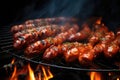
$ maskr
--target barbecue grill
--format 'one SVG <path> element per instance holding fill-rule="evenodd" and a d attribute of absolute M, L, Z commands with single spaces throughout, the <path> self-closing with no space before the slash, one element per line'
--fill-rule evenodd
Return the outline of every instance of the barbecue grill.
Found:
<path fill-rule="evenodd" d="M 114 30 L 118 29 L 120 23 L 120 19 L 119 0 L 89 0 L 91 1 L 85 0 L 74 0 L 76 1 L 68 0 L 25 0 L 24 2 L 20 0 L 12 2 L 13 1 L 8 2 L 7 7 L 5 6 L 6 4 L 6 0 L 4 3 L 5 5 L 1 7 L 5 11 L 1 11 L 1 13 L 0 17 L 1 21 L 0 25 L 4 25 L 0 27 L 0 62 L 1 60 L 0 69 L 0 79 L 5 80 L 1 78 L 5 78 L 11 76 L 10 74 L 13 72 L 13 69 L 17 62 L 19 65 L 19 60 L 22 63 L 26 62 L 31 64 L 33 68 L 40 64 L 41 65 L 46 66 L 50 66 L 51 70 L 51 71 L 54 75 L 54 78 L 49 80 L 61 80 L 61 78 L 63 78 L 62 80 L 70 79 L 71 80 L 73 76 L 73 80 L 88 80 L 90 75 L 87 73 L 92 72 L 99 72 L 103 74 L 102 77 L 106 78 L 100 80 L 115 80 L 120 79 L 119 75 L 120 69 L 120 51 L 118 52 L 116 56 L 111 59 L 107 59 L 101 55 L 96 58 L 93 62 L 88 65 L 90 66 L 85 66 L 81 65 L 78 61 L 75 61 L 71 63 L 66 62 L 64 58 L 58 57 L 52 60 L 48 61 L 47 61 L 42 58 L 44 54 L 39 54 L 31 57 L 27 57 L 24 55 L 24 51 L 23 49 L 17 50 L 13 47 L 13 43 L 14 39 L 13 40 L 13 35 L 10 31 L 11 27 L 15 24 L 20 24 L 28 20 L 43 18 L 48 18 L 65 17 L 69 18 L 73 17 L 76 19 L 80 19 L 81 21 L 77 22 L 80 26 L 83 22 L 92 17 L 100 17 L 102 18 L 102 22 L 107 26 L 110 31 L 117 32 Z M 11 65 L 11 61 L 14 57 L 16 59 L 16 63 Z M 107 75 L 112 72 L 116 74 L 111 76 Z M 18 78 L 23 80 L 25 76 L 24 73 L 21 78 Z M 11 68 L 12 65 L 12 71 L 8 69 Z M 92 21 L 89 23 L 93 25 Z M 16 4 L 12 4 L 15 2 Z M 7 72 L 6 68 L 8 68 Z M 23 67 L 25 66 L 24 64 Z M 8 72 L 7 74 L 5 73 Z"/>
<path fill-rule="evenodd" d="M 95 60 L 96 61 L 90 64 L 91 67 L 87 67 L 80 65 L 78 62 L 74 63 L 76 62 L 72 63 L 67 63 L 63 60 L 65 59 L 59 59 L 53 60 L 49 62 L 46 61 L 42 59 L 42 55 L 41 54 L 33 57 L 31 58 L 27 57 L 22 53 L 24 53 L 23 50 L 15 50 L 13 47 L 13 42 L 12 33 L 10 31 L 10 26 L 4 26 L 6 27 L 1 27 L 0 32 L 1 32 L 0 35 L 0 41 L 1 51 L 2 49 L 1 54 L 4 55 L 11 55 L 9 56 L 16 57 L 18 59 L 20 59 L 30 62 L 43 65 L 53 67 L 73 70 L 88 71 L 120 71 L 120 65 L 114 63 L 117 61 L 118 63 L 120 56 L 119 54 L 114 60 L 111 60 L 111 61 L 99 58 Z"/>

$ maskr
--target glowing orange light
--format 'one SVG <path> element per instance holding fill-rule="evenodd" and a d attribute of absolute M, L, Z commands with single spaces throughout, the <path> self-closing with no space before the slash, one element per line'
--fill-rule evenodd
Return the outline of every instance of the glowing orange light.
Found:
<path fill-rule="evenodd" d="M 35 80 L 34 72 L 33 71 L 31 67 L 30 68 L 30 64 L 28 64 L 29 77 L 28 80 Z"/>
<path fill-rule="evenodd" d="M 15 59 L 12 59 L 11 64 L 14 64 L 15 63 Z"/>
<path fill-rule="evenodd" d="M 35 75 L 33 70 L 30 65 L 31 64 L 29 64 L 24 66 L 20 69 L 17 69 L 17 67 L 15 64 L 14 69 L 14 70 L 9 80 L 18 80 L 19 76 L 20 75 L 24 74 L 27 75 L 25 79 L 26 80 L 48 80 L 53 77 L 52 73 L 50 72 L 50 68 L 45 66 L 38 65 L 35 71 L 40 70 L 40 72 L 39 73 L 35 73 L 37 74 Z M 14 63 L 14 59 L 13 61 L 10 63 Z"/>
<path fill-rule="evenodd" d="M 118 80 L 120 80 L 120 78 L 115 79 Z"/>
<path fill-rule="evenodd" d="M 100 73 L 98 72 L 91 72 L 90 75 L 90 80 L 102 80 L 101 77 Z"/>
<path fill-rule="evenodd" d="M 48 79 L 53 78 L 53 76 L 49 69 L 47 67 L 47 73 L 44 67 L 42 65 L 43 76 L 44 74 L 44 80 L 50 80 Z M 48 72 L 48 76 L 47 74 Z"/>
<path fill-rule="evenodd" d="M 38 73 L 38 79 L 36 80 L 42 80 L 41 73 Z"/>
<path fill-rule="evenodd" d="M 48 69 L 48 75 L 49 73 L 48 79 L 53 78 L 53 76 L 51 72 L 50 73 L 50 69 Z"/>
<path fill-rule="evenodd" d="M 111 76 L 112 75 L 109 71 L 108 75 Z"/>
<path fill-rule="evenodd" d="M 96 24 L 101 24 L 101 22 L 102 18 L 99 18 L 96 22 Z"/>
<path fill-rule="evenodd" d="M 17 67 L 15 65 L 13 73 L 10 79 L 11 80 L 17 80 L 16 74 L 17 70 Z"/>

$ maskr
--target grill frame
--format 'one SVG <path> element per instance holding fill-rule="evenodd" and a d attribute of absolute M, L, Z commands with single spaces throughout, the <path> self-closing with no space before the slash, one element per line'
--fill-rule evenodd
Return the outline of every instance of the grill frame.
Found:
<path fill-rule="evenodd" d="M 40 56 L 42 55 L 35 56 L 31 58 L 24 57 L 26 56 L 23 54 L 23 51 L 15 51 L 12 44 L 13 44 L 12 33 L 10 31 L 10 26 L 4 26 L 6 27 L 2 27 L 0 30 L 1 34 L 0 32 L 0 44 L 1 48 L 0 48 L 4 53 L 5 51 L 6 55 L 8 54 L 12 56 L 18 58 L 16 59 L 20 59 L 33 63 L 40 64 L 46 66 L 54 67 L 59 68 L 71 70 L 88 71 L 98 71 L 103 72 L 101 71 L 109 72 L 113 71 L 117 72 L 115 71 L 120 71 L 120 70 L 119 68 L 109 67 L 108 66 L 110 65 L 106 65 L 102 63 L 99 63 L 99 65 L 94 63 L 90 65 L 92 66 L 92 68 L 84 67 L 77 63 L 75 65 L 71 64 L 68 64 L 64 63 L 60 60 L 61 61 L 60 64 L 57 60 L 57 62 L 53 61 L 54 62 L 50 61 L 52 62 L 44 62 L 46 61 L 42 60 L 42 57 L 40 60 Z M 115 66 L 117 65 L 112 65 Z M 2 55 L 4 55 L 3 53 Z M 102 68 L 103 67 L 105 68 Z"/>

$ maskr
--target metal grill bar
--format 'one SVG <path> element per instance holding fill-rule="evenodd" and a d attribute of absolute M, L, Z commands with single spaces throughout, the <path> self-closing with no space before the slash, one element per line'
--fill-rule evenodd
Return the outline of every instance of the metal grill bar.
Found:
<path fill-rule="evenodd" d="M 3 42 L 8 42 L 8 41 L 12 42 L 13 39 L 9 38 L 11 39 L 4 39 L 0 40 L 1 44 Z"/>
<path fill-rule="evenodd" d="M 120 71 L 120 69 L 108 69 L 106 68 L 106 69 L 98 69 L 98 68 L 96 69 L 96 68 L 95 69 L 87 69 L 87 68 L 82 68 L 82 67 L 80 67 L 80 64 L 79 67 L 76 67 L 76 66 L 69 66 L 69 65 L 64 65 L 64 64 L 61 64 L 61 63 L 55 64 L 55 63 L 46 63 L 41 61 L 35 61 L 34 59 L 39 57 L 27 58 L 23 54 L 22 56 L 19 56 L 19 55 L 13 54 L 11 53 L 13 55 L 16 57 L 20 59 L 22 59 L 33 63 L 32 63 L 41 64 L 41 65 L 50 66 L 50 67 L 63 68 L 63 69 L 68 69 L 68 70 L 77 70 L 77 71 L 80 70 L 80 71 L 98 71 L 99 72 L 100 71 L 100 72 L 103 72 L 106 71 L 106 72 L 116 71 L 117 72 L 117 71 Z M 58 64 L 60 64 L 58 65 Z"/>
<path fill-rule="evenodd" d="M 0 45 L 8 45 L 13 43 L 11 42 L 7 42 L 5 43 L 1 43 Z"/>
<path fill-rule="evenodd" d="M 11 36 L 11 34 L 5 34 L 7 35 L 0 34 L 0 37 L 7 36 Z"/>
<path fill-rule="evenodd" d="M 4 34 L 7 34 L 11 32 L 8 31 L 4 31 L 3 29 Z"/>
<path fill-rule="evenodd" d="M 3 36 L 2 39 L 8 39 L 12 38 L 12 36 Z"/>
<path fill-rule="evenodd" d="M 14 45 L 9 45 L 1 47 L 3 49 L 8 49 L 12 47 Z"/>

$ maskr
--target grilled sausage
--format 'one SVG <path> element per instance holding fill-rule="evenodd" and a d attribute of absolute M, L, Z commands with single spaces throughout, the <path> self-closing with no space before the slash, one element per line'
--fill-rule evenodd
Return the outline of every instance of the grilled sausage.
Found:
<path fill-rule="evenodd" d="M 88 38 L 88 42 L 94 45 L 99 42 L 102 37 L 104 37 L 105 33 L 109 32 L 108 31 L 108 28 L 105 26 L 100 25 L 96 25 L 95 27 L 94 25 L 95 31 L 92 32 L 90 37 Z M 97 26 L 97 27 L 96 28 L 96 26 Z"/>
<path fill-rule="evenodd" d="M 76 25 L 74 26 L 67 31 L 63 33 L 58 34 L 58 35 L 53 38 L 48 39 L 50 38 L 48 38 L 44 40 L 40 41 L 38 41 L 29 45 L 28 46 L 25 50 L 25 53 L 29 55 L 29 54 L 40 53 L 40 51 L 45 49 L 49 47 L 49 46 L 53 44 L 54 45 L 58 45 L 64 42 L 65 40 L 66 42 L 67 37 L 74 33 L 76 33 L 79 27 Z M 41 45 L 42 45 L 42 46 L 41 47 Z"/>
<path fill-rule="evenodd" d="M 62 55 L 62 56 L 67 53 L 69 53 L 67 51 L 72 48 L 76 46 L 83 45 L 80 43 L 76 42 L 73 42 L 69 43 L 65 43 L 57 45 L 53 45 L 46 49 L 43 55 L 43 59 L 48 60 L 50 60 L 58 56 Z"/>
<path fill-rule="evenodd" d="M 57 25 L 45 25 L 47 26 L 43 26 L 35 28 L 30 29 L 26 29 L 22 31 L 20 31 L 16 33 L 15 33 L 13 37 L 15 38 L 13 39 L 17 39 L 22 36 L 27 34 L 31 34 L 35 32 L 39 33 L 39 35 L 40 35 L 46 31 L 49 31 L 46 29 L 54 29 L 55 28 L 56 29 L 60 27 Z M 40 32 L 41 32 L 41 33 L 40 34 Z"/>
<path fill-rule="evenodd" d="M 93 60 L 94 55 L 91 54 L 94 53 L 93 48 L 93 46 L 92 45 L 88 43 L 89 44 L 84 44 L 84 46 L 82 46 L 78 47 L 79 53 L 77 58 L 80 64 L 84 64 L 88 63 Z"/>
<path fill-rule="evenodd" d="M 77 19 L 73 18 L 66 18 L 62 17 L 58 17 L 56 18 L 45 18 L 41 19 L 43 18 L 39 19 L 29 20 L 25 21 L 25 23 L 18 25 L 16 25 L 12 26 L 11 31 L 11 32 L 15 33 L 19 31 L 21 31 L 25 29 L 29 29 L 33 28 L 47 25 L 52 24 L 57 24 L 55 23 L 59 24 L 57 23 L 68 22 L 73 22 L 73 23 L 77 21 Z"/>
<path fill-rule="evenodd" d="M 33 31 L 29 33 L 25 34 L 21 36 L 19 36 L 19 38 L 14 40 L 14 47 L 18 49 L 19 49 L 23 46 L 27 46 L 27 45 L 40 39 L 46 38 L 50 36 L 51 36 L 51 37 L 56 35 L 57 33 L 64 32 L 69 29 L 70 26 L 65 25 L 67 26 L 59 26 L 53 25 L 51 26 L 47 26 L 47 27 L 40 30 L 36 30 L 36 29 Z"/>
<path fill-rule="evenodd" d="M 112 43 L 107 44 L 105 48 L 104 49 L 104 53 L 105 57 L 110 58 L 114 57 L 117 53 L 119 50 L 119 45 L 114 43 L 115 42 L 110 42 Z"/>
<path fill-rule="evenodd" d="M 89 66 L 91 62 L 92 62 L 95 57 L 94 53 L 94 49 L 86 49 L 83 53 L 79 54 L 78 61 L 79 59 L 79 63 L 85 66 Z"/>
<path fill-rule="evenodd" d="M 115 39 L 115 35 L 114 32 L 111 31 L 106 33 L 105 34 L 104 36 L 100 38 L 100 42 L 105 44 L 110 42 Z"/>
<path fill-rule="evenodd" d="M 15 33 L 21 31 L 25 29 L 29 29 L 37 27 L 41 27 L 37 25 L 36 25 L 32 23 L 30 24 L 24 24 L 16 25 L 12 26 L 11 31 L 11 32 Z"/>
<path fill-rule="evenodd" d="M 82 31 L 81 29 L 78 33 L 74 34 L 73 33 L 70 37 L 69 36 L 67 40 L 70 41 L 79 41 L 87 39 L 90 34 L 91 34 L 91 30 L 89 26 L 86 24 L 85 23 L 82 27 Z"/>
<path fill-rule="evenodd" d="M 73 47 L 68 49 L 63 53 L 65 55 L 63 55 L 66 62 L 73 62 L 78 59 L 79 53 L 80 55 L 80 49 L 82 52 L 84 48 L 84 44 L 80 43 L 76 43 L 78 44 L 74 44 L 76 45 L 74 46 Z"/>
<path fill-rule="evenodd" d="M 110 58 L 114 57 L 117 53 L 118 52 L 120 47 L 119 48 L 120 44 L 120 40 L 119 42 L 120 38 L 120 35 L 117 35 L 115 39 L 108 43 L 107 43 L 105 48 L 104 49 L 104 53 L 105 57 Z"/>

